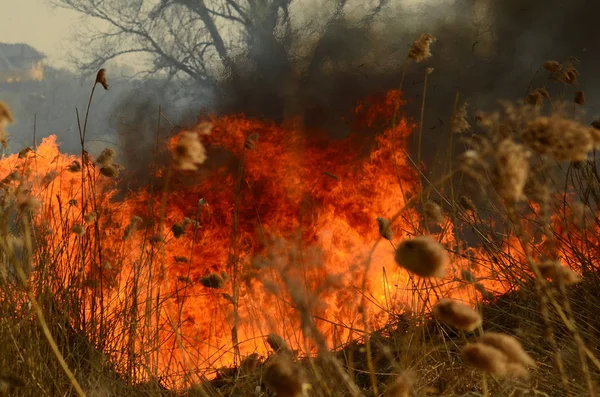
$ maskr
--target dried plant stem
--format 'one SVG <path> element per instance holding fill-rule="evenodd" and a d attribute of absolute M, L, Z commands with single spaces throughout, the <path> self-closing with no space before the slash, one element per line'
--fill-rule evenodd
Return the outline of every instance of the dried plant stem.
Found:
<path fill-rule="evenodd" d="M 36 316 L 44 334 L 52 350 L 62 369 L 69 379 L 70 382 L 79 397 L 85 397 L 86 395 L 79 383 L 65 361 L 50 331 L 42 310 L 35 297 L 34 293 L 30 287 L 26 276 L 21 265 L 16 265 L 16 271 L 19 279 L 23 287 L 27 290 L 27 294 L 34 309 Z M 25 238 L 27 250 L 27 257 L 31 259 L 32 253 L 32 248 L 30 230 L 27 218 L 24 218 Z M 13 254 L 11 254 L 11 259 L 13 263 L 19 263 Z"/>
<path fill-rule="evenodd" d="M 234 202 L 234 214 L 232 228 L 230 249 L 229 250 L 229 267 L 232 274 L 232 288 L 234 319 L 234 324 L 231 331 L 234 354 L 234 363 L 238 363 L 241 362 L 241 353 L 239 347 L 238 333 L 239 313 L 239 292 L 238 243 L 237 239 L 239 216 L 239 203 L 245 171 L 245 152 L 242 152 L 242 158 L 238 170 L 238 179 L 236 184 L 236 188 Z"/>
<path fill-rule="evenodd" d="M 425 72 L 424 84 L 423 89 L 421 106 L 420 113 L 420 118 L 418 136 L 418 146 L 417 159 L 417 163 L 420 164 L 421 160 L 422 136 L 423 127 L 424 119 L 425 106 L 426 102 L 426 97 L 428 81 L 429 74 L 431 73 L 428 68 Z"/>

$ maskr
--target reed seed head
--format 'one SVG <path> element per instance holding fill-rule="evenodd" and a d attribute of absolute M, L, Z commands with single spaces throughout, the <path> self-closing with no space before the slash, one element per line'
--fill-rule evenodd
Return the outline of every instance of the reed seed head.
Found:
<path fill-rule="evenodd" d="M 270 333 L 267 337 L 266 341 L 273 351 L 277 353 L 280 352 L 289 352 L 292 350 L 290 350 L 288 345 L 284 338 L 279 335 L 274 333 Z"/>
<path fill-rule="evenodd" d="M 110 178 L 116 178 L 119 174 L 119 169 L 116 165 L 111 163 L 104 166 L 100 168 L 100 173 L 104 176 Z"/>
<path fill-rule="evenodd" d="M 217 273 L 210 273 L 200 279 L 200 282 L 204 287 L 214 289 L 218 289 L 223 287 L 226 281 L 221 274 Z"/>
<path fill-rule="evenodd" d="M 75 224 L 71 229 L 71 231 L 72 233 L 77 235 L 78 236 L 83 236 L 85 233 L 85 228 L 80 224 Z"/>
<path fill-rule="evenodd" d="M 299 372 L 292 363 L 290 358 L 284 355 L 278 355 L 267 367 L 264 373 L 263 379 L 268 388 L 279 397 L 298 397 L 302 396 L 302 384 Z"/>
<path fill-rule="evenodd" d="M 463 348 L 462 353 L 463 359 L 470 365 L 478 369 L 493 375 L 501 377 L 505 376 L 507 372 L 507 358 L 502 352 L 493 347 L 480 343 L 469 343 Z"/>
<path fill-rule="evenodd" d="M 393 230 L 392 230 L 390 222 L 386 218 L 378 217 L 376 219 L 378 223 L 378 228 L 380 236 L 390 241 L 393 239 Z"/>
<path fill-rule="evenodd" d="M 509 362 L 520 364 L 526 367 L 535 367 L 536 364 L 532 357 L 524 350 L 520 342 L 515 338 L 509 335 L 493 332 L 485 332 L 480 341 L 482 343 L 497 349 L 505 354 Z"/>
<path fill-rule="evenodd" d="M 457 108 L 452 117 L 450 121 L 451 123 L 451 131 L 454 133 L 463 133 L 468 131 L 472 128 L 467 120 L 467 113 L 468 103 L 464 102 L 462 105 Z"/>
<path fill-rule="evenodd" d="M 500 197 L 509 202 L 518 202 L 526 197 L 523 192 L 526 184 L 529 172 L 529 163 L 530 153 L 524 146 L 514 142 L 510 139 L 504 139 L 498 146 L 496 154 L 496 159 L 493 182 L 494 186 Z"/>
<path fill-rule="evenodd" d="M 596 129 L 583 125 L 579 122 L 556 115 L 550 116 L 540 116 L 525 124 L 522 134 L 522 138 L 525 144 L 534 151 L 540 154 L 548 156 L 558 161 L 583 161 L 587 159 L 588 153 L 599 145 L 600 141 L 600 134 Z"/>
<path fill-rule="evenodd" d="M 105 148 L 96 159 L 95 163 L 101 166 L 106 166 L 112 164 L 114 157 L 116 153 L 115 152 L 112 148 Z"/>
<path fill-rule="evenodd" d="M 109 87 L 106 76 L 106 70 L 104 67 L 97 72 L 95 83 L 97 84 L 101 84 L 105 90 L 108 90 Z"/>
<path fill-rule="evenodd" d="M 430 47 L 433 42 L 435 42 L 436 38 L 429 34 L 421 34 L 413 43 L 409 51 L 408 58 L 412 59 L 418 63 L 424 61 L 432 56 Z"/>
<path fill-rule="evenodd" d="M 480 326 L 482 322 L 482 317 L 477 311 L 457 301 L 446 299 L 441 299 L 433 309 L 433 316 L 439 321 L 446 324 L 467 332 L 472 332 Z"/>
<path fill-rule="evenodd" d="M 176 167 L 181 170 L 187 170 L 194 171 L 198 169 L 198 166 L 206 161 L 206 151 L 200 140 L 198 133 L 190 131 L 182 131 L 174 150 L 173 155 Z"/>
<path fill-rule="evenodd" d="M 442 208 L 436 203 L 432 201 L 427 201 L 424 205 L 424 213 L 426 217 L 435 223 L 439 224 L 444 221 L 444 216 L 442 212 Z"/>
<path fill-rule="evenodd" d="M 551 280 L 555 282 L 561 282 L 566 285 L 570 285 L 578 283 L 582 281 L 582 279 L 578 274 L 568 267 L 562 265 L 558 262 L 549 260 L 536 265 L 544 278 Z"/>
<path fill-rule="evenodd" d="M 585 95 L 583 91 L 579 90 L 575 92 L 574 101 L 576 104 L 581 105 L 585 105 L 586 101 Z"/>
<path fill-rule="evenodd" d="M 545 69 L 551 73 L 553 73 L 557 71 L 561 68 L 561 64 L 559 62 L 555 61 L 547 61 L 543 63 L 544 70 Z"/>
<path fill-rule="evenodd" d="M 419 236 L 412 238 L 406 239 L 399 244 L 395 253 L 395 259 L 398 264 L 408 271 L 418 276 L 425 278 L 443 278 L 446 273 L 446 265 L 448 261 L 447 254 L 443 246 L 429 237 L 425 236 Z"/>

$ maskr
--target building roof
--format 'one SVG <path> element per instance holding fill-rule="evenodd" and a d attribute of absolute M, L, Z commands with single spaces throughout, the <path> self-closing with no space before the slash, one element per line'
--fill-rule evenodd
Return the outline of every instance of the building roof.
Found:
<path fill-rule="evenodd" d="M 39 61 L 45 58 L 45 55 L 29 45 L 21 43 L 14 44 L 12 43 L 0 43 L 0 71 L 9 71 L 19 69 L 23 67 L 27 68 L 31 67 L 29 63 Z"/>

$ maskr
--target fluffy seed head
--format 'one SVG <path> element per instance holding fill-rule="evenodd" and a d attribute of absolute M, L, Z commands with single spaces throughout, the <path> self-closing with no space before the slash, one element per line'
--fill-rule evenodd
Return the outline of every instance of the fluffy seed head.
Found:
<path fill-rule="evenodd" d="M 102 68 L 97 73 L 97 74 L 95 82 L 97 84 L 101 84 L 105 90 L 108 90 L 109 86 L 107 82 L 106 73 L 106 69 Z"/>
<path fill-rule="evenodd" d="M 180 135 L 174 150 L 173 155 L 176 167 L 181 170 L 189 170 L 193 171 L 198 169 L 198 166 L 206 161 L 206 151 L 199 138 L 198 133 L 187 131 L 183 131 Z"/>
<path fill-rule="evenodd" d="M 461 106 L 457 108 L 450 121 L 451 123 L 451 131 L 454 133 L 463 133 L 470 130 L 471 126 L 467 120 L 467 111 L 468 103 L 466 102 L 461 105 Z"/>
<path fill-rule="evenodd" d="M 434 222 L 439 224 L 443 222 L 444 220 L 444 216 L 442 212 L 442 208 L 436 203 L 432 201 L 429 201 L 424 204 L 424 213 L 428 219 L 429 219 Z"/>
<path fill-rule="evenodd" d="M 100 173 L 104 176 L 105 176 L 109 178 L 114 178 L 118 176 L 119 174 L 119 168 L 114 164 L 107 164 L 107 165 L 100 168 Z"/>
<path fill-rule="evenodd" d="M 97 158 L 95 163 L 101 166 L 105 166 L 111 164 L 113 161 L 114 157 L 116 153 L 115 152 L 112 148 L 105 148 L 100 154 Z"/>
<path fill-rule="evenodd" d="M 175 238 L 180 238 L 184 233 L 185 235 L 185 229 L 183 225 L 179 224 L 174 224 L 171 229 L 172 232 Z"/>
<path fill-rule="evenodd" d="M 218 273 L 210 273 L 200 279 L 200 283 L 205 287 L 207 288 L 218 289 L 223 287 L 226 281 L 222 275 Z"/>
<path fill-rule="evenodd" d="M 574 101 L 576 104 L 581 105 L 585 105 L 586 101 L 585 95 L 583 91 L 579 90 L 575 92 Z"/>
<path fill-rule="evenodd" d="M 95 212 L 90 212 L 84 215 L 84 222 L 87 224 L 92 224 L 96 221 L 97 217 L 97 213 Z"/>
<path fill-rule="evenodd" d="M 279 335 L 274 333 L 270 333 L 267 337 L 266 341 L 269 346 L 277 353 L 278 352 L 289 352 L 290 350 L 287 343 L 284 339 L 284 338 Z"/>
<path fill-rule="evenodd" d="M 570 285 L 578 283 L 582 281 L 581 277 L 575 272 L 568 267 L 564 266 L 557 262 L 551 260 L 540 263 L 536 265 L 540 271 L 543 277 L 556 282 L 562 281 L 566 285 Z"/>
<path fill-rule="evenodd" d="M 584 161 L 591 150 L 597 147 L 600 142 L 600 135 L 596 129 L 585 126 L 576 121 L 554 115 L 549 117 L 545 116 L 540 116 L 531 121 L 526 124 L 522 134 L 522 138 L 527 146 L 540 154 L 549 156 L 558 161 Z"/>
<path fill-rule="evenodd" d="M 472 332 L 481 325 L 482 319 L 479 313 L 473 309 L 457 301 L 446 299 L 441 299 L 433 309 L 433 314 L 436 319 L 441 322 L 452 326 L 458 329 L 468 332 Z"/>
<path fill-rule="evenodd" d="M 281 397 L 300 397 L 302 394 L 302 383 L 300 379 L 299 372 L 294 366 L 289 357 L 282 355 L 278 355 L 266 368 L 263 379 L 268 388 L 278 396 Z"/>
<path fill-rule="evenodd" d="M 545 63 L 544 61 L 543 67 L 548 71 L 552 73 L 553 73 L 559 70 L 561 67 L 560 63 L 556 61 L 546 61 Z"/>
<path fill-rule="evenodd" d="M 536 364 L 532 357 L 524 350 L 520 342 L 515 338 L 509 335 L 493 332 L 485 332 L 481 339 L 481 343 L 496 348 L 505 354 L 509 362 L 520 364 L 526 367 L 535 367 Z"/>
<path fill-rule="evenodd" d="M 527 181 L 529 170 L 529 160 L 530 154 L 523 145 L 518 144 L 509 139 L 504 139 L 498 146 L 496 154 L 496 160 L 494 172 L 494 186 L 500 196 L 509 202 L 516 202 L 525 198 L 523 191 Z"/>
<path fill-rule="evenodd" d="M 527 103 L 531 105 L 538 106 L 539 106 L 543 105 L 544 101 L 544 99 L 550 99 L 550 96 L 548 92 L 545 88 L 539 88 L 527 94 Z"/>
<path fill-rule="evenodd" d="M 77 160 L 75 160 L 67 167 L 68 171 L 73 173 L 81 171 L 82 167 L 81 168 L 81 163 Z"/>
<path fill-rule="evenodd" d="M 80 224 L 76 224 L 71 228 L 71 232 L 79 236 L 83 236 L 85 233 L 85 228 Z"/>
<path fill-rule="evenodd" d="M 379 234 L 384 238 L 391 241 L 393 238 L 393 230 L 392 230 L 390 222 L 386 218 L 378 217 L 376 219 L 378 223 Z"/>
<path fill-rule="evenodd" d="M 501 377 L 506 375 L 507 371 L 507 364 L 508 364 L 506 356 L 500 351 L 493 347 L 480 343 L 469 343 L 463 348 L 462 353 L 463 359 L 470 365 L 485 372 Z"/>
<path fill-rule="evenodd" d="M 445 267 L 448 260 L 446 252 L 443 246 L 429 237 L 425 236 L 419 236 L 414 238 L 406 239 L 399 244 L 395 253 L 395 261 L 402 267 L 408 271 L 418 276 L 426 278 L 436 277 L 437 278 L 443 278 L 446 273 Z"/>
<path fill-rule="evenodd" d="M 18 206 L 21 211 L 25 212 L 29 212 L 31 213 L 36 211 L 41 207 L 41 203 L 35 198 L 31 196 L 27 195 L 26 196 L 18 197 L 17 200 Z"/>
<path fill-rule="evenodd" d="M 430 45 L 437 39 L 433 36 L 428 34 L 421 34 L 413 43 L 409 52 L 408 57 L 416 61 L 417 62 L 421 62 L 431 57 Z"/>
<path fill-rule="evenodd" d="M 476 212 L 476 209 L 475 205 L 472 200 L 467 197 L 463 195 L 459 199 L 459 201 L 461 205 L 466 211 L 475 212 Z"/>

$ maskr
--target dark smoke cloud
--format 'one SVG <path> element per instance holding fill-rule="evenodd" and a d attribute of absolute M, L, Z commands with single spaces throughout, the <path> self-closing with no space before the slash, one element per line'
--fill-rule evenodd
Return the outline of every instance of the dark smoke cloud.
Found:
<path fill-rule="evenodd" d="M 430 75 L 425 112 L 423 143 L 423 159 L 433 170 L 440 150 L 445 150 L 448 136 L 448 123 L 457 93 L 471 104 L 470 110 L 489 110 L 495 107 L 498 99 L 522 99 L 537 68 L 547 59 L 563 60 L 570 56 L 580 58 L 580 89 L 586 90 L 590 118 L 599 115 L 600 98 L 595 94 L 598 77 L 596 71 L 600 65 L 600 49 L 593 31 L 600 2 L 577 0 L 566 2 L 555 0 L 465 0 L 447 1 L 425 0 L 418 5 L 414 2 L 391 2 L 372 18 L 336 19 L 327 24 L 308 56 L 296 49 L 309 47 L 310 35 L 290 35 L 273 42 L 265 42 L 259 51 L 250 46 L 247 53 L 237 58 L 238 78 L 221 81 L 208 100 L 206 92 L 197 95 L 205 100 L 189 101 L 186 114 L 171 114 L 174 123 L 181 125 L 195 122 L 194 116 L 206 110 L 222 114 L 242 112 L 251 117 L 264 117 L 279 123 L 291 116 L 302 116 L 306 132 L 333 139 L 345 137 L 349 131 L 349 117 L 356 102 L 371 94 L 380 93 L 398 87 L 406 55 L 412 41 L 422 32 L 433 34 L 439 39 L 432 47 L 433 57 L 424 63 L 410 65 L 404 85 L 404 96 L 409 103 L 403 108 L 404 115 L 415 120 L 419 119 L 425 67 L 434 67 L 434 72 Z M 143 169 L 155 131 L 155 113 L 159 103 L 169 115 L 166 97 L 156 93 L 138 92 L 118 103 L 114 113 L 129 121 L 118 127 L 127 156 L 137 152 L 132 161 L 138 169 Z M 542 72 L 533 84 L 543 83 L 546 75 Z M 146 101 L 143 96 L 152 96 L 152 101 Z"/>

